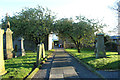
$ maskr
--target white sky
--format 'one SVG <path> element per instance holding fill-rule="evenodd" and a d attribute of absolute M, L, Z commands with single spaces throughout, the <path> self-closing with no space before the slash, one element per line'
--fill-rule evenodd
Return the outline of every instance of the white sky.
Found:
<path fill-rule="evenodd" d="M 117 27 L 117 15 L 116 11 L 110 9 L 110 7 L 113 7 L 115 3 L 115 1 L 120 1 L 118 0 L 0 0 L 0 20 L 4 17 L 7 12 L 11 17 L 15 12 L 18 12 L 22 10 L 23 8 L 28 7 L 37 7 L 37 5 L 44 6 L 42 7 L 47 7 L 54 12 L 57 13 L 57 17 L 60 18 L 66 17 L 70 18 L 68 17 L 73 17 L 81 15 L 85 16 L 89 18 L 103 20 L 102 22 L 110 26 L 107 26 L 109 27 L 104 28 L 104 32 L 108 33 L 108 31 L 113 29 L 116 25 Z M 112 32 L 110 35 L 114 35 Z"/>

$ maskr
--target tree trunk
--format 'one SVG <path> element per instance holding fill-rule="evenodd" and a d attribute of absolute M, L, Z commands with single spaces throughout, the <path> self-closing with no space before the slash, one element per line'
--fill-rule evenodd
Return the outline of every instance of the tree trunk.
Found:
<path fill-rule="evenodd" d="M 77 44 L 78 53 L 81 53 L 80 48 L 80 44 Z"/>
<path fill-rule="evenodd" d="M 80 49 L 78 47 L 78 53 L 81 53 Z"/>
<path fill-rule="evenodd" d="M 118 43 L 118 48 L 117 46 L 118 50 L 118 55 L 120 55 L 120 43 Z"/>
<path fill-rule="evenodd" d="M 78 53 L 81 53 L 80 49 L 81 47 L 80 46 L 80 42 L 74 40 L 74 38 L 68 34 L 76 46 L 77 50 L 78 48 Z"/>

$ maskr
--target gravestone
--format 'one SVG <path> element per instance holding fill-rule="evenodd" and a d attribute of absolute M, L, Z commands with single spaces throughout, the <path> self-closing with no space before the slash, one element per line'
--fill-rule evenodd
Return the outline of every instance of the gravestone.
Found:
<path fill-rule="evenodd" d="M 4 29 L 3 31 L 0 27 L 0 75 L 2 75 L 6 73 L 8 71 L 5 71 L 4 56 L 3 53 L 3 39 Z"/>
<path fill-rule="evenodd" d="M 96 35 L 98 36 L 97 37 L 96 50 L 96 58 L 99 58 L 106 57 L 105 49 L 104 40 L 104 34 L 100 33 Z"/>
<path fill-rule="evenodd" d="M 42 58 L 45 58 L 45 50 L 43 42 L 42 45 Z"/>
<path fill-rule="evenodd" d="M 10 29 L 10 25 L 9 20 L 7 24 L 7 29 L 5 30 L 4 37 L 4 41 L 3 39 L 4 43 L 4 50 L 5 58 L 8 59 L 13 58 L 13 52 L 12 54 L 13 48 L 12 35 L 13 33 Z"/>
<path fill-rule="evenodd" d="M 16 40 L 18 40 L 17 43 L 17 57 L 20 56 L 24 56 L 25 54 L 24 46 L 23 43 L 24 39 L 21 37 L 20 37 Z"/>
<path fill-rule="evenodd" d="M 39 65 L 41 60 L 42 50 L 42 45 L 40 44 L 38 44 L 37 49 L 37 56 L 36 61 L 36 65 Z"/>
<path fill-rule="evenodd" d="M 42 43 L 40 44 L 38 44 L 37 49 L 37 54 L 36 65 L 39 65 L 42 57 L 44 60 L 45 57 L 45 53 L 44 44 Z"/>

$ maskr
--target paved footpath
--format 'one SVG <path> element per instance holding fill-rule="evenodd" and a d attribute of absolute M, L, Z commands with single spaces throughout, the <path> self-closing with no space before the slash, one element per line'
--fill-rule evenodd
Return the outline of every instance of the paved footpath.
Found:
<path fill-rule="evenodd" d="M 74 79 L 74 80 L 90 78 L 95 79 L 97 78 L 98 80 L 98 78 L 95 74 L 91 72 L 77 61 L 77 60 L 72 57 L 67 53 L 64 53 L 64 49 L 56 49 L 52 57 L 51 57 L 47 60 L 45 64 L 43 64 L 42 68 L 36 73 L 32 79 L 32 80 L 37 79 L 48 80 L 57 79 L 64 80 L 68 79 L 69 80 Z"/>

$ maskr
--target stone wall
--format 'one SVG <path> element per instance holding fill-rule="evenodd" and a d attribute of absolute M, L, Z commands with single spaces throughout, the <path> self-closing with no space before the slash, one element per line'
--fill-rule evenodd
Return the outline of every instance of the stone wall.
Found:
<path fill-rule="evenodd" d="M 104 42 L 104 34 L 100 33 L 95 36 L 97 37 L 96 41 L 97 39 L 96 44 L 96 49 L 95 50 L 96 58 L 101 58 L 106 57 L 105 47 Z"/>
<path fill-rule="evenodd" d="M 37 51 L 37 45 L 32 41 L 24 39 L 26 40 L 23 41 L 24 45 L 23 44 L 25 51 Z M 51 34 L 47 36 L 43 42 L 45 46 L 45 50 L 51 50 L 52 48 L 52 34 Z M 17 39 L 19 38 L 16 38 L 15 40 L 14 38 L 13 47 L 15 50 L 15 46 L 18 45 L 18 40 Z"/>
<path fill-rule="evenodd" d="M 23 44 L 25 51 L 35 51 L 37 47 L 36 46 L 34 42 L 29 40 L 24 40 L 23 43 L 25 44 Z M 14 50 L 17 44 L 18 45 L 18 40 L 16 40 L 19 38 L 14 39 L 14 41 L 13 46 Z M 17 46 L 17 47 L 18 47 L 18 46 Z"/>
<path fill-rule="evenodd" d="M 66 39 L 64 42 L 64 48 L 76 48 L 75 44 Z"/>

